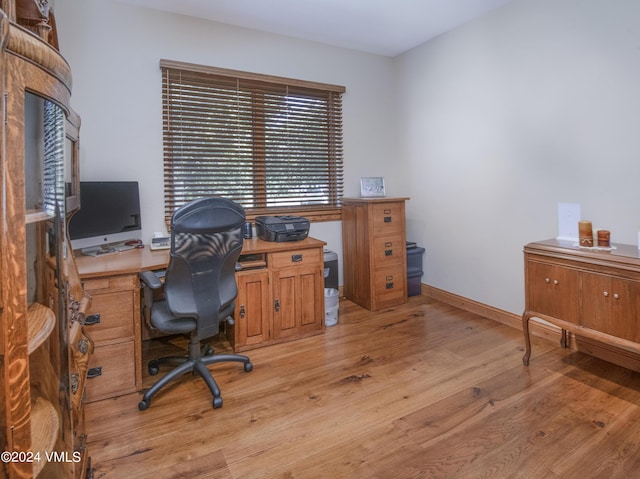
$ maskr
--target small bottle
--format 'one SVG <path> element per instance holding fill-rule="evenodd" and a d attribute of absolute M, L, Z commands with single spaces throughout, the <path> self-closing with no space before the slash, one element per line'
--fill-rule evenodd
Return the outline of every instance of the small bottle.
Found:
<path fill-rule="evenodd" d="M 252 234 L 252 226 L 251 222 L 247 221 L 244 225 L 244 238 L 247 239 L 251 239 L 253 235 Z"/>

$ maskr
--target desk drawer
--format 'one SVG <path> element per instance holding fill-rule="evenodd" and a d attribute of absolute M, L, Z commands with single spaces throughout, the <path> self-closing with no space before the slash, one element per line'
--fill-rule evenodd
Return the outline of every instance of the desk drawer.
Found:
<path fill-rule="evenodd" d="M 87 314 L 86 318 L 85 333 L 96 343 L 117 339 L 128 339 L 134 337 L 134 293 L 131 289 L 127 291 L 119 291 L 92 295 L 91 307 Z"/>
<path fill-rule="evenodd" d="M 274 268 L 283 268 L 293 266 L 304 265 L 321 264 L 323 260 L 321 249 L 317 248 L 310 249 L 292 250 L 284 252 L 271 253 L 271 262 L 270 266 Z"/>
<path fill-rule="evenodd" d="M 89 402 L 134 392 L 136 391 L 134 341 L 126 341 L 126 342 L 95 347 L 94 352 L 89 361 L 89 376 L 86 383 L 86 401 Z"/>
<path fill-rule="evenodd" d="M 108 292 L 128 290 L 132 290 L 137 284 L 137 275 L 120 275 L 116 276 L 83 279 L 82 282 L 85 290 L 91 294 L 98 294 L 104 292 Z"/>

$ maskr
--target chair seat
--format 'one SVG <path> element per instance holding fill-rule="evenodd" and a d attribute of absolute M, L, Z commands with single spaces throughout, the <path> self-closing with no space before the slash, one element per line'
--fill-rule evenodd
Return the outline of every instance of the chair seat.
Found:
<path fill-rule="evenodd" d="M 177 318 L 172 315 L 168 309 L 166 301 L 162 300 L 154 303 L 151 315 L 150 322 L 155 328 L 167 333 L 184 334 L 195 331 L 197 327 L 197 322 L 195 318 Z"/>

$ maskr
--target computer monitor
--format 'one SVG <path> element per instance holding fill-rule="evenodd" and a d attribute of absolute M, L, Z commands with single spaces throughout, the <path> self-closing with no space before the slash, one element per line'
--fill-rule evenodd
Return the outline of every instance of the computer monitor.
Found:
<path fill-rule="evenodd" d="M 137 239 L 141 238 L 141 220 L 138 182 L 132 181 L 88 181 L 80 183 L 80 210 L 73 215 L 69 223 L 69 234 L 73 250 L 87 248 Z"/>

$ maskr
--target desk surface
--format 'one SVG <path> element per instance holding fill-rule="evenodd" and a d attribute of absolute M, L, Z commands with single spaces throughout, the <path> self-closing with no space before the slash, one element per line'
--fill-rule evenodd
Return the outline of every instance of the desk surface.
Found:
<path fill-rule="evenodd" d="M 150 250 L 147 245 L 143 248 L 107 254 L 95 257 L 82 255 L 81 253 L 75 254 L 76 263 L 80 277 L 85 278 L 98 277 L 134 273 L 165 268 L 169 260 L 169 250 Z M 326 245 L 326 242 L 309 237 L 303 240 L 292 242 L 269 242 L 254 238 L 244 240 L 242 254 L 253 254 L 295 250 L 300 249 L 315 248 Z"/>

